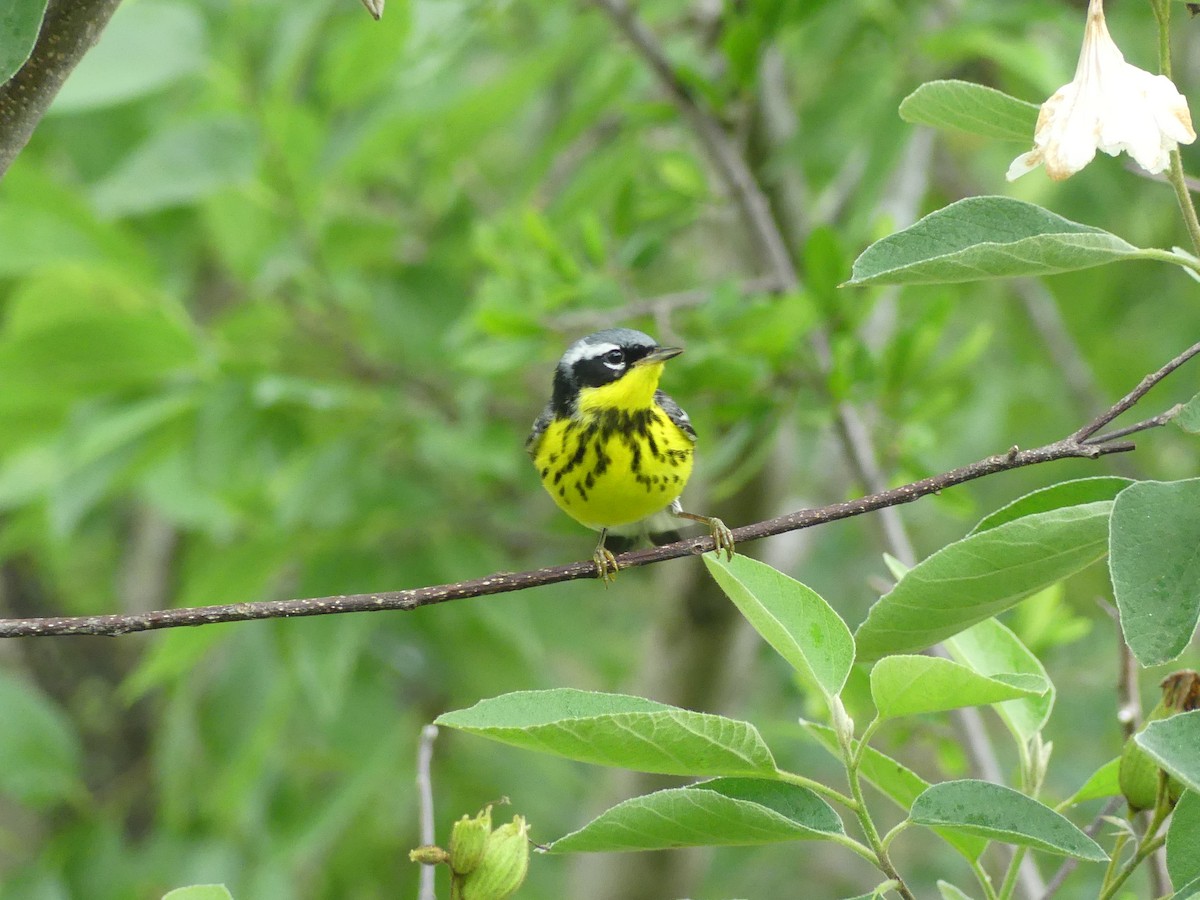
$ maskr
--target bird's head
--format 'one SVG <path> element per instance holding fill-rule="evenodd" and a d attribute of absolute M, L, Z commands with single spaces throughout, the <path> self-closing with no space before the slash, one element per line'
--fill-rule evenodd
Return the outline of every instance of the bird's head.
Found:
<path fill-rule="evenodd" d="M 649 335 L 632 329 L 616 328 L 604 330 L 585 336 L 569 346 L 559 361 L 555 372 L 553 402 L 558 415 L 571 415 L 580 410 L 606 408 L 641 409 L 651 404 L 665 362 L 683 352 L 681 348 L 659 346 Z"/>

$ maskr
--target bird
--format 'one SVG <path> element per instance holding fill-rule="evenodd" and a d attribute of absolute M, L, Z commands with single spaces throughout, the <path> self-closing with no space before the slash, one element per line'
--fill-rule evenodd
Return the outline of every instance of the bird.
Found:
<path fill-rule="evenodd" d="M 619 567 L 612 551 L 623 552 L 646 538 L 659 545 L 680 539 L 674 529 L 682 518 L 707 524 L 717 552 L 732 558 L 734 545 L 732 533 L 719 518 L 684 512 L 680 498 L 691 473 L 697 435 L 686 412 L 658 386 L 666 362 L 683 352 L 682 348 L 661 346 L 649 335 L 629 328 L 609 328 L 584 336 L 567 347 L 554 370 L 551 398 L 533 424 L 526 446 L 543 486 L 559 507 L 578 522 L 601 533 L 593 558 L 598 576 L 606 585 L 615 579 Z"/>

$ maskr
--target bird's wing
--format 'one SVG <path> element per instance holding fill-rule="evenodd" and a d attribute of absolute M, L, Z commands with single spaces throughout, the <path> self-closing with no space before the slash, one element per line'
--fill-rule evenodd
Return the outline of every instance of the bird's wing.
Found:
<path fill-rule="evenodd" d="M 542 437 L 553 418 L 553 409 L 551 404 L 548 404 L 534 422 L 524 447 L 531 457 L 535 456 Z"/>
<path fill-rule="evenodd" d="M 655 401 L 663 410 L 671 421 L 694 442 L 697 440 L 697 435 L 686 412 L 665 392 L 658 390 L 655 394 Z"/>

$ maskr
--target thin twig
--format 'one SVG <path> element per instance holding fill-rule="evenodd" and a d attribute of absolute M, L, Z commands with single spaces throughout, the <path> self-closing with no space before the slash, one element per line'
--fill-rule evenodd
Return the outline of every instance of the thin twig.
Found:
<path fill-rule="evenodd" d="M 1181 154 L 1177 145 L 1171 149 L 1168 179 L 1175 191 L 1179 208 L 1191 241 L 1193 253 L 1200 253 L 1200 224 L 1183 168 Z M 1171 3 L 1164 0 L 1152 0 L 1151 4 L 1157 23 L 1160 73 L 1168 79 L 1172 77 L 1170 30 Z"/>
<path fill-rule="evenodd" d="M 1084 441 L 1085 444 L 1104 444 L 1119 438 L 1164 425 L 1175 419 L 1185 404 L 1180 403 L 1152 418 L 1118 429 L 1113 430 L 1100 435 L 1091 437 Z"/>
<path fill-rule="evenodd" d="M 0 638 L 76 634 L 109 635 L 225 622 L 385 610 L 411 610 L 447 601 L 505 593 L 596 576 L 595 562 L 589 560 L 517 573 L 502 573 L 457 583 L 380 593 L 330 596 L 319 598 L 252 602 L 154 611 L 140 614 L 14 619 L 0 619 Z M 1010 450 L 934 476 L 856 499 L 799 511 L 734 529 L 734 541 L 741 543 L 811 527 L 910 502 L 972 480 L 1005 471 L 1062 459 L 1077 458 L 1093 459 L 1134 449 L 1133 443 L 1121 442 L 1100 445 L 1081 442 L 1076 435 L 1090 435 L 1114 416 L 1112 408 L 1073 435 L 1032 450 Z M 619 555 L 616 560 L 623 570 L 714 550 L 713 538 L 704 536 Z M 1144 380 L 1135 392 L 1138 398 L 1178 366 L 1175 360 Z M 1200 353 L 1199 343 L 1177 358 L 1178 362 Z M 1117 404 L 1123 408 L 1130 406 L 1128 395 Z"/>
<path fill-rule="evenodd" d="M 1058 890 L 1079 864 L 1079 860 L 1075 858 L 1069 858 L 1063 862 L 1047 884 L 1044 892 L 1038 900 L 1049 900 Z M 1093 820 L 1084 830 L 1088 837 L 1094 838 L 1100 830 L 1107 818 L 1115 813 L 1124 802 L 1122 797 L 1114 797 L 1109 800 Z"/>
<path fill-rule="evenodd" d="M 1106 411 L 1073 434 L 1070 439 L 1085 443 L 1103 427 L 1136 404 L 1145 394 L 1166 376 L 1195 356 L 1200 353 L 1200 342 L 1190 347 L 1155 372 L 1151 373 L 1144 377 L 1137 387 Z M 1156 427 L 1155 422 L 1168 414 L 1164 413 L 1119 432 L 1113 432 L 1114 436 L 1131 433 L 1151 427 Z"/>
<path fill-rule="evenodd" d="M 792 290 L 800 282 L 790 253 L 773 218 L 769 203 L 743 155 L 717 119 L 698 102 L 691 89 L 678 75 L 655 36 L 624 0 L 595 0 L 596 4 L 605 11 L 650 68 L 700 139 L 723 182 L 727 185 L 769 268 L 779 279 L 785 290 Z"/>
<path fill-rule="evenodd" d="M 438 735 L 439 730 L 436 725 L 428 724 L 422 728 L 418 745 L 416 772 L 416 783 L 419 806 L 420 843 L 425 846 L 433 846 L 436 840 L 431 769 L 434 742 Z M 435 887 L 435 866 L 423 865 L 420 868 L 418 900 L 436 900 Z"/>

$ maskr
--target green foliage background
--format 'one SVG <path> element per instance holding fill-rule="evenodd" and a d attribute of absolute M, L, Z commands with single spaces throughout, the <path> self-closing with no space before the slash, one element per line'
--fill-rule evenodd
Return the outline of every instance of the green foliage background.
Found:
<path fill-rule="evenodd" d="M 756 2 L 713 9 L 654 0 L 641 7 L 691 89 L 734 130 L 785 222 L 805 288 L 783 298 L 741 289 L 763 273 L 744 225 L 686 123 L 602 14 L 578 4 L 392 0 L 378 24 L 351 0 L 128 0 L 0 186 L 0 603 L 4 616 L 85 614 L 410 587 L 586 557 L 592 537 L 554 511 L 520 449 L 563 344 L 598 325 L 626 322 L 687 346 L 664 385 L 687 406 L 701 435 L 701 473 L 689 496 L 733 523 L 860 493 L 829 430 L 833 401 L 869 402 L 884 469 L 895 483 L 1068 434 L 1200 333 L 1195 287 L 1181 272 L 1141 261 L 1023 284 L 837 289 L 866 244 L 963 195 L 1006 192 L 1151 247 L 1183 243 L 1170 192 L 1106 157 L 1061 186 L 1036 173 L 1009 187 L 1002 174 L 1023 146 L 920 131 L 898 118 L 899 101 L 928 78 L 969 78 L 1038 103 L 1072 75 L 1082 14 L 1070 3 Z M 24 640 L 0 648 L 0 897 L 40 899 L 156 897 L 175 884 L 223 880 L 239 898 L 377 898 L 415 893 L 415 739 L 436 715 L 506 691 L 559 687 L 623 691 L 646 676 L 654 633 L 681 603 L 680 562 L 624 575 L 609 592 L 587 582 L 403 613 L 253 623 L 125 637 Z M 1091 570 L 1008 619 L 1045 662 L 1060 692 L 1051 726 L 1064 798 L 1119 748 L 1112 627 L 1093 600 L 1110 592 L 1103 571 Z M 540 840 L 567 833 L 612 799 L 612 787 L 591 770 L 444 732 L 434 766 L 439 829 L 506 794 Z M 1073 475 L 1195 476 L 1195 443 L 1165 432 L 1141 436 L 1136 456 L 1022 471 L 961 488 L 902 512 L 922 556 L 966 532 L 979 516 L 1026 491 Z M 856 625 L 886 577 L 876 525 L 861 519 L 782 541 L 773 560 L 818 590 Z M 697 895 L 776 897 L 801 881 L 822 897 L 869 889 L 853 857 L 802 845 L 713 852 Z M 828 764 L 793 732 L 803 701 L 779 660 L 763 652 L 728 707 L 756 723 L 799 771 Z M 890 751 L 927 777 L 968 774 L 945 720 L 932 718 L 889 732 Z M 590 886 L 568 858 L 535 858 L 523 897 L 587 896 Z M 1109 18 L 1129 60 L 1151 68 L 1155 35 L 1147 8 L 1121 3 Z M 957 864 L 915 838 L 895 851 L 925 889 Z M 666 316 L 627 318 L 626 303 L 699 287 L 711 295 Z M 806 338 L 818 326 L 831 334 L 836 368 L 818 385 Z M 1144 409 L 1148 415 L 1196 392 L 1196 371 L 1186 370 Z M 1033 324 L 1030 311 L 1059 310 L 1067 349 Z M 1197 57 L 1180 54 L 1175 79 L 1186 93 L 1200 82 Z M 1071 373 L 1063 362 L 1073 345 L 1085 366 Z"/>

